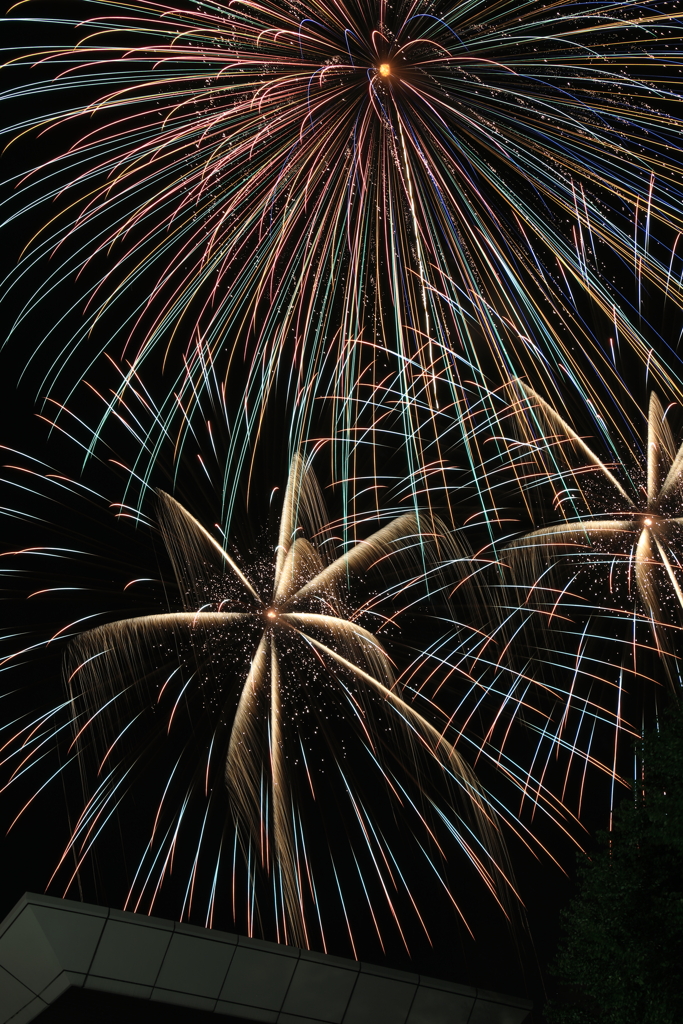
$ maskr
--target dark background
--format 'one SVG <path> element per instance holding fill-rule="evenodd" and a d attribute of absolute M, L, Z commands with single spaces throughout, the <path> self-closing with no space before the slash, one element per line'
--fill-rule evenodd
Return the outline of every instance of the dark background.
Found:
<path fill-rule="evenodd" d="M 29 556 L 4 558 L 3 624 L 7 631 L 39 636 L 92 609 L 115 618 L 162 607 L 163 594 L 151 584 L 124 593 L 123 588 L 132 577 L 153 575 L 163 563 L 163 550 L 149 531 L 115 519 L 107 503 L 120 500 L 126 473 L 112 464 L 112 457 L 129 465 L 134 457 L 134 444 L 124 430 L 109 436 L 84 468 L 83 452 L 71 438 L 48 425 L 56 410 L 43 402 L 41 357 L 26 368 L 27 357 L 52 310 L 64 302 L 62 294 L 39 307 L 0 355 L 0 444 L 20 453 L 5 452 L 2 462 L 21 469 L 4 469 L 0 505 L 9 510 L 3 521 L 2 550 L 8 552 L 46 543 L 88 551 L 88 557 L 74 555 L 49 572 Z M 467 876 L 463 881 L 463 900 L 473 920 L 478 940 L 472 942 L 448 915 L 439 911 L 437 890 L 431 894 L 435 945 L 431 949 L 416 933 L 410 958 L 399 944 L 389 944 L 385 955 L 369 935 L 362 959 L 532 998 L 542 1006 L 545 990 L 544 973 L 557 941 L 559 909 L 566 903 L 572 887 L 574 847 L 550 828 L 546 836 L 560 865 L 532 857 L 520 844 L 510 843 L 515 869 L 526 909 L 527 927 L 518 921 L 511 927 Z M 25 890 L 43 891 L 69 835 L 69 821 L 79 801 L 67 792 L 74 780 L 69 774 L 37 795 L 27 813 L 2 841 L 3 883 L 0 893 L 0 916 L 8 911 Z M 265 512 L 273 487 L 283 487 L 287 468 L 281 426 L 273 419 L 263 432 L 274 440 L 260 449 L 250 492 L 242 494 L 247 515 L 236 518 L 233 542 L 256 549 L 274 525 Z M 26 655 L 18 667 L 5 674 L 6 704 L 18 715 L 27 707 L 44 708 L 60 699 L 63 644 L 45 652 Z M 83 879 L 85 900 L 113 906 L 120 900 L 120 880 L 129 870 L 120 860 L 123 840 L 117 848 L 101 852 Z M 66 147 L 69 130 L 60 128 L 45 138 L 20 140 L 4 153 L 0 166 L 4 179 Z M 0 277 L 10 272 L 26 242 L 45 220 L 45 210 L 39 208 L 4 227 Z M 101 493 L 101 500 L 85 494 L 80 502 L 66 490 L 62 496 L 42 479 L 30 478 L 31 457 L 47 463 L 66 478 Z M 54 16 L 55 5 L 31 5 L 31 36 L 39 42 L 70 41 L 71 29 L 39 21 Z M 183 488 L 198 509 L 210 516 L 215 498 L 194 465 L 188 465 Z M 642 367 L 625 358 L 622 370 L 631 401 L 638 406 L 648 391 Z M 80 386 L 72 404 L 86 425 L 95 422 L 103 406 L 95 392 Z M 6 101 L 2 121 L 11 124 L 54 100 L 44 97 Z M 28 781 L 4 793 L 3 821 L 11 820 L 35 790 Z M 2 324 L 7 327 L 35 284 L 31 277 L 2 303 Z M 590 828 L 604 826 L 604 787 L 597 781 L 584 819 Z M 460 452 L 453 455 L 453 486 L 462 485 L 458 508 L 463 517 L 472 505 Z M 77 596 L 64 594 L 27 600 L 27 594 L 61 580 L 84 589 Z M 116 383 L 116 373 L 98 367 L 87 374 L 90 384 L 101 393 Z M 6 71 L 6 89 L 20 83 L 26 72 Z M 85 437 L 68 415 L 58 421 L 64 430 Z M 59 3 L 60 17 L 76 17 L 81 7 Z M 419 646 L 421 623 L 416 621 L 405 643 Z M 168 486 L 170 467 L 161 465 L 156 485 Z M 173 918 L 173 896 L 154 912 Z M 18 45 L 27 29 L 9 29 Z M 67 318 L 57 338 L 67 340 L 70 322 Z M 663 315 L 654 302 L 653 324 Z M 350 955 L 342 942 L 333 952 Z M 55 771 L 55 754 L 46 759 Z M 172 1011 L 164 1009 L 164 1020 L 170 1020 Z M 74 886 L 68 896 L 78 899 Z M 579 419 L 581 409 L 570 410 Z"/>

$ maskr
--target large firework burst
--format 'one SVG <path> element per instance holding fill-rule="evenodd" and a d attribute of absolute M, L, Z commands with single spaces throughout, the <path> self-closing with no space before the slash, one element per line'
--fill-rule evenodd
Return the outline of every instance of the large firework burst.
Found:
<path fill-rule="evenodd" d="M 549 558 L 565 562 L 583 551 L 593 564 L 596 558 L 611 562 L 612 571 L 622 575 L 625 564 L 629 593 L 632 577 L 642 604 L 642 611 L 650 619 L 660 647 L 671 649 L 672 641 L 666 627 L 678 628 L 683 607 L 683 593 L 678 575 L 681 571 L 680 542 L 683 524 L 683 445 L 677 446 L 664 409 L 656 393 L 651 392 L 647 417 L 647 434 L 644 445 L 645 469 L 637 464 L 628 474 L 627 487 L 564 419 L 539 395 L 527 388 L 522 388 L 538 415 L 559 432 L 559 436 L 580 452 L 614 492 L 617 515 L 590 516 L 536 530 L 509 544 L 506 551 L 516 566 L 522 560 L 528 562 L 536 578 L 547 573 Z"/>
<path fill-rule="evenodd" d="M 38 245 L 48 252 L 70 235 L 59 266 L 38 290 L 54 295 L 61 281 L 95 260 L 85 319 L 49 362 L 49 387 L 64 373 L 69 384 L 106 348 L 125 368 L 119 396 L 147 362 L 156 371 L 155 353 L 164 355 L 168 383 L 155 438 L 178 418 L 178 395 L 188 404 L 213 376 L 237 384 L 244 400 L 236 411 L 235 465 L 262 422 L 263 406 L 276 393 L 289 404 L 294 449 L 311 428 L 317 397 L 326 396 L 326 431 L 352 445 L 359 423 L 377 426 L 374 389 L 391 381 L 413 470 L 423 467 L 435 409 L 448 403 L 459 421 L 467 416 L 470 387 L 527 373 L 534 380 L 567 379 L 604 406 L 615 371 L 600 344 L 572 345 L 580 327 L 564 312 L 564 299 L 576 282 L 612 313 L 614 299 L 586 256 L 602 240 L 620 260 L 637 259 L 644 278 L 664 281 L 667 272 L 644 241 L 629 238 L 625 209 L 641 209 L 650 228 L 679 225 L 677 89 L 669 46 L 680 30 L 664 7 L 480 2 L 437 9 L 427 2 L 234 3 L 189 3 L 183 8 L 143 2 L 130 7 L 104 2 L 74 50 L 38 54 L 64 85 L 95 90 L 93 102 L 37 121 L 43 127 L 86 115 L 89 127 L 63 156 L 40 169 L 39 197 L 59 196 L 65 212 L 46 228 Z M 98 341 L 92 325 L 102 317 L 118 331 L 120 342 Z M 621 320 L 621 331 L 646 355 L 636 332 Z M 18 268 L 19 277 L 34 273 L 31 253 Z"/>
<path fill-rule="evenodd" d="M 681 564 L 683 456 L 658 396 L 650 394 L 644 442 L 622 459 L 601 458 L 571 424 L 533 390 L 517 381 L 517 413 L 525 440 L 518 443 L 517 472 L 529 495 L 539 486 L 553 494 L 553 509 L 563 520 L 526 533 L 501 547 L 501 561 L 482 586 L 495 613 L 485 616 L 485 634 L 460 646 L 442 640 L 436 651 L 453 672 L 467 658 L 476 683 L 461 692 L 456 717 L 464 739 L 501 767 L 523 796 L 539 806 L 553 797 L 580 813 L 586 808 L 593 815 L 611 807 L 617 783 L 628 782 L 632 771 L 632 740 L 668 698 L 680 699 L 680 632 L 683 619 Z"/>
<path fill-rule="evenodd" d="M 357 765 L 346 764 L 346 744 L 356 742 L 379 772 L 377 785 L 395 813 L 416 817 L 410 828 L 427 828 L 425 840 L 416 840 L 432 870 L 436 868 L 427 847 L 444 824 L 493 893 L 506 888 L 504 854 L 495 813 L 467 763 L 446 738 L 443 715 L 440 729 L 408 699 L 396 686 L 390 661 L 379 640 L 343 609 L 347 577 L 361 574 L 380 563 L 402 559 L 419 578 L 429 539 L 413 513 L 402 515 L 336 559 L 330 559 L 322 497 L 311 472 L 298 455 L 293 461 L 284 499 L 274 569 L 248 573 L 175 499 L 159 494 L 159 524 L 186 610 L 123 620 L 91 630 L 72 642 L 67 672 L 75 735 L 90 793 L 61 864 L 64 871 L 75 852 L 77 871 L 122 798 L 129 776 L 139 772 L 150 750 L 168 771 L 149 840 L 128 897 L 132 906 L 151 905 L 178 852 L 187 807 L 202 794 L 206 807 L 182 912 L 191 907 L 210 805 L 220 803 L 220 790 L 225 784 L 248 862 L 268 879 L 280 939 L 308 945 L 322 941 L 311 934 L 311 921 L 325 914 L 316 854 L 325 831 L 326 805 L 331 800 L 353 839 L 349 853 L 360 866 L 364 843 L 399 927 L 390 892 L 406 884 L 400 868 L 401 852 L 392 850 L 381 830 L 382 809 L 366 812 Z M 339 773 L 339 791 L 330 793 L 315 772 L 323 743 L 331 771 Z M 187 707 L 195 740 L 181 735 L 178 749 L 167 739 Z M 440 812 L 434 802 L 436 776 L 451 794 Z M 331 848 L 332 878 L 347 873 Z M 250 898 L 264 899 L 260 884 L 250 880 Z M 247 655 L 249 667 L 239 683 L 239 666 Z M 156 676 L 170 663 L 167 679 Z"/>

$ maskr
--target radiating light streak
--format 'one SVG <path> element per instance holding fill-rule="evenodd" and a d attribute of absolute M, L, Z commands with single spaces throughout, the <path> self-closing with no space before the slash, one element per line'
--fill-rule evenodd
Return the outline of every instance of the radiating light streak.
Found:
<path fill-rule="evenodd" d="M 398 426 L 411 470 L 430 492 L 439 482 L 425 473 L 430 445 L 444 455 L 437 422 L 448 404 L 461 435 L 467 436 L 471 412 L 465 391 L 479 392 L 492 423 L 501 412 L 490 388 L 526 374 L 535 386 L 556 392 L 567 383 L 608 424 L 614 419 L 607 394 L 621 386 L 612 355 L 566 305 L 584 290 L 612 320 L 617 344 L 629 345 L 663 388 L 681 391 L 677 358 L 660 363 L 628 316 L 628 305 L 599 271 L 597 249 L 603 245 L 680 301 L 672 284 L 676 245 L 660 259 L 649 240 L 661 229 L 681 232 L 677 18 L 662 8 L 620 7 L 618 27 L 601 4 L 540 6 L 535 0 L 497 5 L 482 2 L 435 15 L 424 2 L 363 6 L 355 0 L 327 9 L 315 3 L 296 11 L 269 2 L 178 8 L 143 0 L 131 8 L 114 1 L 82 27 L 83 40 L 71 49 L 47 48 L 12 58 L 38 67 L 46 79 L 20 89 L 21 96 L 88 88 L 92 101 L 17 125 L 12 131 L 31 134 L 61 123 L 83 126 L 75 145 L 17 181 L 18 201 L 27 211 L 54 199 L 60 204 L 24 255 L 8 286 L 35 279 L 43 256 L 60 251 L 38 291 L 52 298 L 75 273 L 82 278 L 87 315 L 55 353 L 55 332 L 71 319 L 65 309 L 33 358 L 49 355 L 44 391 L 69 391 L 105 353 L 123 375 L 87 448 L 91 453 L 108 418 L 122 417 L 131 397 L 153 408 L 151 427 L 127 419 L 140 444 L 139 479 L 146 485 L 162 437 L 182 449 L 206 391 L 247 375 L 228 460 L 228 479 L 236 479 L 261 434 L 265 407 L 278 401 L 278 379 L 288 382 L 290 451 L 316 433 L 317 399 L 326 396 L 338 478 L 353 464 L 347 434 L 359 424 L 372 437 L 387 409 L 372 394 L 391 379 L 400 412 Z M 157 409 L 142 378 L 158 353 L 167 368 L 168 394 Z M 478 441 L 468 438 L 468 462 L 485 493 Z M 121 326 L 117 337 L 101 339 L 97 331 L 111 313 Z M 644 212 L 643 230 L 630 231 L 621 207 Z M 18 317 L 15 333 L 23 329 L 39 299 L 34 295 Z M 10 218 L 21 216 L 12 196 Z"/>
<path fill-rule="evenodd" d="M 160 708 L 162 698 L 171 700 L 163 734 L 184 743 L 182 729 L 176 728 L 181 709 L 206 701 L 218 717 L 194 763 L 186 752 L 175 759 L 152 825 L 152 836 L 135 873 L 126 904 L 151 911 L 172 870 L 178 848 L 202 805 L 184 890 L 183 915 L 194 906 L 199 867 L 217 795 L 216 769 L 223 760 L 228 796 L 248 864 L 247 924 L 254 928 L 255 901 L 265 897 L 254 872 L 263 869 L 271 879 L 278 935 L 309 946 L 312 925 L 325 943 L 321 892 L 299 810 L 295 775 L 285 753 L 292 739 L 303 758 L 303 777 L 314 801 L 317 789 L 307 744 L 296 723 L 324 721 L 322 708 L 306 707 L 334 693 L 352 704 L 352 716 L 340 711 L 351 735 L 357 732 L 397 806 L 417 816 L 417 826 L 437 848 L 440 840 L 414 798 L 408 804 L 377 752 L 383 749 L 407 750 L 411 759 L 427 759 L 455 799 L 468 806 L 490 857 L 486 866 L 466 842 L 463 848 L 476 873 L 486 872 L 486 885 L 493 891 L 510 889 L 510 879 L 497 865 L 504 853 L 497 818 L 471 770 L 446 737 L 447 722 L 437 727 L 403 699 L 385 648 L 341 601 L 351 576 L 400 568 L 401 582 L 387 587 L 386 594 L 412 606 L 403 596 L 434 572 L 430 562 L 437 544 L 447 545 L 444 528 L 430 515 L 404 514 L 336 557 L 321 494 L 310 468 L 299 455 L 293 460 L 283 503 L 271 590 L 258 584 L 194 517 L 167 494 L 159 493 L 159 524 L 186 610 L 123 620 L 85 632 L 71 646 L 71 682 L 89 710 L 74 735 L 87 763 L 92 744 L 101 767 L 126 732 L 127 746 L 118 766 L 99 785 L 71 840 L 80 842 L 80 865 L 124 797 L 115 779 L 134 770 L 136 745 L 153 724 L 143 702 Z M 406 943 L 406 930 L 393 891 L 400 853 L 387 848 L 388 840 L 349 796 L 395 928 Z M 233 699 L 215 674 L 220 651 L 251 649 L 250 666 Z M 385 709 L 399 727 L 383 738 L 369 708 Z M 151 651 L 163 683 L 144 698 Z M 292 665 L 308 648 L 316 651 L 315 668 Z M 325 682 L 321 696 L 306 681 L 307 670 Z M 424 707 L 435 720 L 444 717 L 436 704 Z M 188 666 L 181 650 L 187 644 L 194 653 Z M 407 891 L 414 914 L 420 902 Z M 131 708 L 115 702 L 125 693 Z M 163 666 L 180 658 L 170 673 Z M 164 819 L 162 839 L 154 839 Z M 209 895 L 211 915 L 216 888 Z"/>

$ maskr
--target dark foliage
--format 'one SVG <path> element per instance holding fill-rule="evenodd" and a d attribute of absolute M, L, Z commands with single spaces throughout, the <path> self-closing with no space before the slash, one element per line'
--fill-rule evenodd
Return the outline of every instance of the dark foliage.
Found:
<path fill-rule="evenodd" d="M 612 832 L 600 834 L 592 857 L 581 857 L 578 867 L 578 893 L 562 915 L 563 935 L 552 972 L 557 982 L 556 996 L 545 1009 L 550 1024 L 673 1024 L 683 1020 L 683 714 L 678 707 L 664 716 L 659 731 L 646 736 L 636 751 L 641 774 L 633 796 L 622 803 L 615 816 Z"/>

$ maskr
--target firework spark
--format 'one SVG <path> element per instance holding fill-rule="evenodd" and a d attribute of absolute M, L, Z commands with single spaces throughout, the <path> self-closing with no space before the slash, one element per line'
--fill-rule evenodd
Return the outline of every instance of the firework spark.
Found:
<path fill-rule="evenodd" d="M 645 361 L 648 349 L 620 312 L 588 256 L 601 243 L 623 260 L 637 259 L 644 280 L 669 281 L 669 260 L 660 263 L 648 241 L 658 224 L 680 230 L 678 66 L 669 45 L 680 36 L 679 22 L 657 7 L 554 4 L 473 4 L 435 13 L 427 3 L 191 4 L 184 10 L 146 1 L 131 8 L 108 2 L 75 49 L 38 53 L 43 68 L 58 68 L 58 87 L 94 89 L 93 103 L 37 121 L 42 129 L 88 117 L 88 130 L 62 156 L 44 166 L 27 204 L 58 196 L 64 212 L 46 228 L 17 271 L 17 281 L 33 273 L 36 259 L 60 246 L 61 264 L 41 285 L 42 294 L 57 295 L 61 281 L 93 264 L 85 317 L 50 365 L 46 386 L 54 391 L 62 374 L 68 388 L 93 362 L 93 325 L 113 315 L 118 341 L 100 343 L 125 369 L 111 411 L 148 362 L 155 376 L 161 352 L 169 384 L 153 433 L 158 440 L 179 418 L 214 375 L 244 396 L 237 417 L 232 472 L 261 428 L 264 407 L 288 393 L 293 451 L 312 430 L 319 398 L 327 395 L 325 431 L 342 440 L 337 457 L 348 459 L 348 437 L 383 420 L 373 392 L 389 378 L 397 395 L 412 473 L 422 468 L 438 408 L 446 402 L 464 426 L 468 415 L 467 388 L 526 374 L 533 380 L 569 382 L 604 406 L 617 382 L 610 356 L 586 332 L 585 346 L 572 343 L 582 329 L 565 305 L 573 287 L 587 288 Z M 646 212 L 648 236 L 634 243 L 626 226 L 624 209 Z M 476 473 L 482 460 L 474 449 L 469 455 Z"/>
<path fill-rule="evenodd" d="M 638 472 L 630 474 L 631 493 L 570 425 L 540 396 L 527 387 L 519 385 L 538 414 L 583 455 L 615 492 L 619 504 L 617 516 L 582 519 L 536 530 L 506 546 L 506 551 L 516 565 L 522 559 L 529 562 L 537 577 L 545 571 L 549 553 L 560 553 L 563 561 L 580 551 L 602 551 L 603 557 L 613 560 L 619 556 L 619 547 L 627 549 L 620 560 L 626 562 L 628 574 L 633 576 L 645 613 L 650 619 L 659 643 L 666 649 L 672 645 L 667 639 L 666 624 L 672 619 L 663 606 L 673 604 L 674 620 L 683 612 L 683 593 L 677 574 L 681 572 L 680 545 L 683 523 L 683 445 L 677 447 L 663 407 L 656 393 L 651 392 L 647 420 L 645 483 L 638 483 Z"/>
<path fill-rule="evenodd" d="M 407 678 L 416 687 L 427 687 L 451 713 L 459 744 L 476 759 L 478 773 L 489 785 L 488 769 L 497 774 L 496 791 L 509 809 L 516 805 L 519 819 L 535 821 L 532 830 L 540 837 L 544 818 L 581 841 L 581 820 L 594 822 L 597 814 L 606 825 L 620 785 L 628 785 L 633 771 L 632 744 L 645 723 L 655 721 L 666 699 L 681 697 L 680 632 L 683 621 L 683 445 L 677 444 L 668 418 L 677 416 L 674 404 L 665 410 L 657 394 L 650 393 L 644 441 L 619 458 L 624 438 L 611 439 L 612 454 L 602 458 L 564 417 L 527 385 L 514 381 L 512 410 L 520 433 L 507 432 L 508 462 L 504 467 L 489 466 L 489 477 L 505 489 L 514 478 L 515 495 L 509 518 L 520 519 L 520 494 L 536 521 L 550 514 L 549 493 L 556 522 L 482 548 L 471 562 L 473 587 L 449 633 L 437 637 Z"/>
<path fill-rule="evenodd" d="M 459 683 L 454 719 L 464 743 L 504 773 L 522 805 L 529 801 L 534 811 L 548 809 L 555 822 L 576 835 L 575 824 L 561 812 L 611 814 L 618 785 L 628 785 L 632 770 L 632 742 L 644 723 L 655 719 L 665 697 L 664 682 L 675 698 L 680 695 L 681 566 L 683 447 L 677 447 L 658 395 L 650 394 L 645 443 L 630 461 L 601 459 L 564 417 L 530 387 L 516 381 L 516 412 L 525 440 L 516 442 L 515 473 L 529 494 L 548 484 L 554 493 L 553 509 L 564 514 L 562 523 L 542 527 L 503 543 L 487 577 L 479 572 L 481 636 L 441 638 L 427 656 L 439 666 L 442 686 Z M 465 666 L 473 681 L 462 689 Z"/>
<path fill-rule="evenodd" d="M 412 512 L 397 518 L 335 560 L 328 561 L 323 499 L 310 469 L 298 455 L 293 460 L 283 502 L 278 541 L 270 586 L 243 571 L 232 556 L 172 496 L 159 492 L 160 527 L 186 610 L 125 620 L 89 630 L 72 643 L 67 672 L 74 717 L 75 744 L 88 762 L 95 750 L 99 776 L 105 776 L 87 802 L 65 856 L 78 847 L 79 865 L 91 846 L 91 837 L 118 801 L 121 776 L 103 771 L 134 717 L 131 690 L 140 690 L 151 663 L 170 642 L 182 645 L 188 638 L 197 667 L 184 676 L 181 661 L 157 695 L 159 705 L 165 690 L 169 711 L 165 727 L 170 734 L 181 701 L 201 692 L 209 704 L 222 700 L 216 728 L 199 771 L 208 775 L 211 758 L 220 759 L 221 734 L 225 732 L 224 776 L 237 826 L 246 830 L 248 849 L 254 849 L 277 894 L 281 938 L 310 946 L 310 929 L 306 907 L 315 894 L 313 866 L 308 862 L 290 764 L 297 754 L 307 765 L 304 731 L 296 721 L 304 703 L 311 702 L 315 721 L 327 718 L 327 690 L 335 688 L 342 704 L 346 701 L 375 763 L 381 768 L 381 741 L 372 729 L 372 701 L 392 719 L 397 743 L 414 764 L 416 778 L 426 785 L 425 760 L 454 782 L 473 822 L 477 843 L 461 834 L 457 840 L 493 892 L 503 881 L 504 858 L 494 812 L 466 762 L 441 731 L 397 689 L 389 658 L 377 637 L 344 613 L 341 595 L 347 580 L 389 560 L 420 561 L 428 545 L 423 525 Z M 207 698 L 211 677 L 219 673 L 219 652 L 246 646 L 252 651 L 233 716 L 226 710 L 230 702 L 221 683 Z M 178 836 L 171 829 L 168 849 L 152 839 L 137 873 L 143 884 L 135 886 L 138 904 L 147 886 L 159 888 Z M 348 794 L 365 832 L 369 825 L 357 794 Z M 395 875 L 379 837 L 375 836 L 390 876 Z M 383 770 L 390 790 L 399 795 L 390 769 Z M 306 766 L 310 787 L 317 785 Z M 404 785 L 399 804 L 408 797 Z M 165 795 L 155 815 L 161 816 Z"/>

